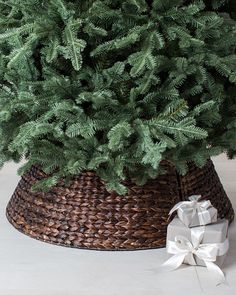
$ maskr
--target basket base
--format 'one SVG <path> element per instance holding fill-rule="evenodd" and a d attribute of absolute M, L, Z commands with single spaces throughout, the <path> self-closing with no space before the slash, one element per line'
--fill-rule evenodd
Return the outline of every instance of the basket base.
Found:
<path fill-rule="evenodd" d="M 166 162 L 162 164 L 168 173 L 154 180 L 150 180 L 142 187 L 136 185 L 128 180 L 124 182 L 129 188 L 128 195 L 122 196 L 107 192 L 104 184 L 96 174 L 90 171 L 84 172 L 74 178 L 69 187 L 62 180 L 48 192 L 34 192 L 30 189 L 36 181 L 48 177 L 39 167 L 33 166 L 30 171 L 22 177 L 7 207 L 6 214 L 9 221 L 17 230 L 35 239 L 52 244 L 82 249 L 101 250 L 136 250 L 155 249 L 165 246 L 169 211 L 178 201 L 187 199 L 191 194 L 202 194 L 205 198 L 210 200 L 217 209 L 221 218 L 227 218 L 231 222 L 235 216 L 231 203 L 224 190 L 210 159 L 204 168 L 199 169 L 190 163 L 189 173 L 183 177 L 179 176 L 173 166 Z"/>
<path fill-rule="evenodd" d="M 101 247 L 93 248 L 93 246 L 88 247 L 82 246 L 75 246 L 72 244 L 68 245 L 64 243 L 53 242 L 47 239 L 45 241 L 43 238 L 28 234 L 23 230 L 20 229 L 18 225 L 14 222 L 8 214 L 7 209 L 6 212 L 6 217 L 8 221 L 17 231 L 30 238 L 40 242 L 50 244 L 56 246 L 68 248 L 78 249 L 92 251 L 108 251 L 110 252 L 115 251 L 113 252 L 122 251 L 139 251 L 156 249 L 160 249 L 166 246 L 165 245 L 163 242 L 163 244 L 159 246 L 147 247 L 140 247 L 134 248 L 130 247 L 124 248 L 105 248 Z"/>

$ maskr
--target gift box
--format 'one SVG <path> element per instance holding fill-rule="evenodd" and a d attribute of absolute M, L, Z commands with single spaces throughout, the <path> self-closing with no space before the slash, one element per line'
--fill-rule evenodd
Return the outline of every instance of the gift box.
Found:
<path fill-rule="evenodd" d="M 175 255 L 176 261 L 175 261 L 174 257 L 172 263 L 184 263 L 192 265 L 199 265 L 206 266 L 210 268 L 214 268 L 213 262 L 217 266 L 222 266 L 229 246 L 227 237 L 228 233 L 228 221 L 224 219 L 223 220 L 219 220 L 215 223 L 204 226 L 195 227 L 191 228 L 185 226 L 178 218 L 174 218 L 168 226 L 167 233 L 167 252 L 170 257 Z"/>
<path fill-rule="evenodd" d="M 183 201 L 176 204 L 171 210 L 169 214 L 171 215 L 176 211 L 179 218 L 187 227 L 193 227 L 201 225 L 205 225 L 213 223 L 217 221 L 217 209 L 213 207 L 210 201 L 208 200 L 199 200 L 201 199 L 201 195 L 194 195 L 189 197 L 189 201 Z"/>

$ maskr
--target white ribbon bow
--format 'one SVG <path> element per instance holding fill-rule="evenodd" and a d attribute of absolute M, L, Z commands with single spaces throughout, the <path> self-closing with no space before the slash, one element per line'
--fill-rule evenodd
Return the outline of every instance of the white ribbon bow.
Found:
<path fill-rule="evenodd" d="M 228 250 L 229 246 L 228 238 L 222 243 L 217 243 L 201 244 L 202 239 L 204 234 L 204 227 L 196 227 L 191 229 L 191 235 L 192 241 L 190 241 L 185 237 L 180 235 L 175 237 L 175 241 L 167 241 L 167 252 L 174 255 L 170 258 L 161 266 L 162 270 L 169 271 L 174 270 L 180 267 L 184 263 L 192 265 L 197 265 L 194 257 L 197 257 L 202 260 L 203 260 L 207 268 L 213 275 L 216 280 L 217 284 L 225 283 L 225 278 L 224 274 L 220 268 L 215 263 L 217 256 L 225 255 Z"/>
<path fill-rule="evenodd" d="M 177 210 L 178 210 L 178 214 L 181 219 L 184 219 L 184 223 L 188 226 L 189 226 L 195 214 L 198 214 L 199 220 L 200 225 L 204 225 L 210 223 L 211 223 L 211 216 L 208 210 L 208 208 L 212 206 L 211 202 L 208 200 L 204 200 L 200 202 L 199 201 L 201 197 L 201 195 L 194 195 L 189 197 L 189 201 L 182 201 L 178 203 L 170 210 L 169 215 L 170 216 Z"/>

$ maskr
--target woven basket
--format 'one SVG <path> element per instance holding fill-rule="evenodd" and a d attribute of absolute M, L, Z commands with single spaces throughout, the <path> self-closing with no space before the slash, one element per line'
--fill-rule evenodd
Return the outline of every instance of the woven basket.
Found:
<path fill-rule="evenodd" d="M 217 209 L 221 218 L 225 217 L 231 222 L 234 217 L 234 211 L 215 171 L 213 163 L 210 159 L 204 168 L 197 168 L 190 162 L 189 167 L 189 173 L 183 177 L 177 174 L 174 166 L 167 162 L 161 163 L 168 172 L 154 180 L 150 180 L 143 186 L 137 186 L 129 180 L 122 182 L 129 187 L 128 195 L 122 196 L 107 192 L 104 184 L 94 172 L 90 171 L 85 172 L 75 177 L 69 186 L 65 185 L 63 180 L 47 193 L 31 191 L 31 186 L 36 180 L 48 177 L 39 167 L 33 166 L 29 172 L 22 177 L 7 207 L 7 218 L 15 228 L 29 236 L 39 240 L 59 245 L 80 248 L 103 250 L 132 250 L 157 248 L 165 246 L 168 212 L 179 200 L 186 200 L 191 194 L 202 194 L 205 198 L 210 200 Z"/>

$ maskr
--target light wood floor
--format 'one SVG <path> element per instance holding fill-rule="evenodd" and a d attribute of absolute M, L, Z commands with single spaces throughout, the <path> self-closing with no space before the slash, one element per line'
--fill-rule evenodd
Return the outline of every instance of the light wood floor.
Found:
<path fill-rule="evenodd" d="M 7 221 L 5 217 L 5 207 L 19 179 L 16 175 L 16 165 L 8 163 L 0 172 L 0 295 L 101 295 L 157 295 L 186 294 L 197 295 L 203 293 L 208 294 L 221 295 L 236 294 L 236 226 L 234 222 L 230 228 L 230 249 L 223 269 L 227 277 L 228 285 L 215 286 L 206 268 L 197 266 L 197 273 L 195 267 L 187 266 L 170 273 L 156 274 L 153 270 L 166 260 L 165 249 L 127 252 L 103 252 L 65 248 L 51 245 L 34 240 L 16 231 Z M 214 159 L 215 164 L 224 186 L 236 210 L 236 160 L 230 161 L 223 155 Z"/>

